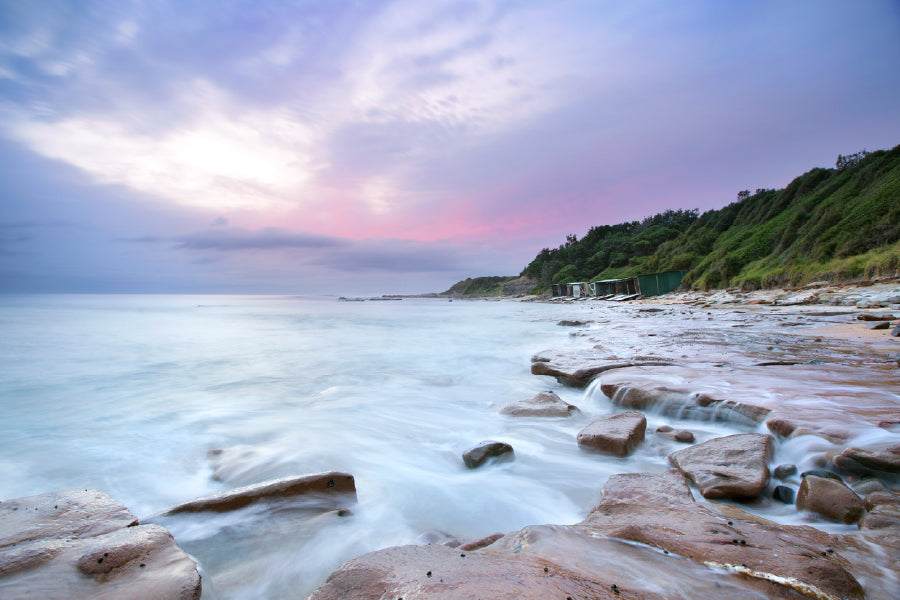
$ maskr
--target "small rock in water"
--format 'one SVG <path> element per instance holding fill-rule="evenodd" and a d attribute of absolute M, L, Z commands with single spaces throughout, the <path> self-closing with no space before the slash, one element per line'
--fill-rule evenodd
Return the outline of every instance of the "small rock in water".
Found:
<path fill-rule="evenodd" d="M 462 457 L 466 466 L 471 469 L 478 468 L 491 458 L 496 458 L 499 460 L 511 460 L 514 456 L 514 452 L 512 446 L 504 442 L 490 441 L 485 441 L 465 452 Z"/>
<path fill-rule="evenodd" d="M 867 326 L 867 329 L 872 330 L 884 330 L 890 328 L 890 321 L 884 321 L 871 323 Z"/>
<path fill-rule="evenodd" d="M 555 392 L 549 390 L 540 393 L 530 399 L 522 400 L 508 404 L 501 408 L 500 413 L 509 416 L 561 417 L 567 417 L 580 410 L 575 406 L 567 403 L 560 398 Z"/>
<path fill-rule="evenodd" d="M 595 420 L 579 432 L 577 436 L 578 446 L 587 447 L 600 452 L 621 457 L 628 456 L 644 440 L 646 427 L 646 419 L 643 414 L 637 411 L 631 411 Z"/>
<path fill-rule="evenodd" d="M 774 488 L 773 493 L 773 498 L 785 504 L 793 504 L 795 499 L 795 493 L 793 489 L 787 486 L 779 485 Z"/>
<path fill-rule="evenodd" d="M 675 433 L 674 438 L 676 441 L 684 443 L 693 443 L 695 440 L 694 435 L 689 431 L 685 430 L 681 430 Z"/>
<path fill-rule="evenodd" d="M 674 431 L 674 429 L 670 426 L 666 425 L 662 425 L 662 426 L 657 427 L 656 432 L 659 433 L 668 433 Z"/>
<path fill-rule="evenodd" d="M 797 473 L 797 469 L 796 465 L 792 464 L 784 464 L 776 467 L 773 472 L 774 477 L 778 479 L 783 480 Z"/>

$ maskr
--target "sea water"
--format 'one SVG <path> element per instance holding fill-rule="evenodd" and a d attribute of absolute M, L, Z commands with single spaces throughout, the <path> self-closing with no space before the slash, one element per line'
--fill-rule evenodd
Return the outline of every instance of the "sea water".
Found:
<path fill-rule="evenodd" d="M 78 487 L 104 490 L 145 521 L 162 523 L 201 565 L 205 599 L 305 597 L 344 561 L 382 547 L 421 542 L 423 533 L 436 530 L 469 540 L 537 524 L 570 524 L 582 520 L 599 499 L 602 486 L 613 473 L 666 470 L 666 455 L 683 446 L 652 436 L 628 459 L 605 457 L 578 450 L 574 437 L 592 418 L 621 411 L 599 393 L 562 387 L 550 378 L 530 375 L 530 356 L 543 349 L 577 343 L 557 322 L 607 310 L 595 305 L 412 299 L 341 303 L 335 297 L 46 295 L 0 297 L 0 500 Z M 160 517 L 166 510 L 191 499 L 274 478 L 335 470 L 355 476 L 359 501 L 347 517 L 253 506 L 230 513 Z M 582 411 L 571 418 L 515 418 L 499 415 L 500 407 L 550 388 Z M 488 438 L 512 444 L 516 459 L 469 471 L 461 460 L 462 451 Z M 690 423 L 699 440 L 741 431 L 732 424 Z M 620 316 L 615 327 L 629 327 Z"/>

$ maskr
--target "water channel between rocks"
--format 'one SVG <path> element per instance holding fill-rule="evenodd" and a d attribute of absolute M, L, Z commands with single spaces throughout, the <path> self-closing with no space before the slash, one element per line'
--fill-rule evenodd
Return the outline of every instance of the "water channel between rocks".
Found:
<path fill-rule="evenodd" d="M 791 462 L 801 471 L 816 468 L 844 447 L 898 441 L 900 415 L 898 338 L 870 332 L 854 319 L 859 310 L 812 307 L 711 306 L 581 303 L 455 302 L 428 299 L 347 303 L 326 299 L 273 297 L 99 296 L 44 296 L 3 299 L 0 392 L 5 414 L 0 430 L 0 500 L 68 488 L 97 488 L 107 492 L 142 518 L 165 526 L 201 565 L 205 599 L 306 597 L 341 563 L 378 548 L 421 542 L 423 533 L 436 530 L 467 540 L 542 524 L 568 525 L 584 520 L 611 474 L 668 470 L 668 455 L 687 445 L 654 433 L 660 425 L 691 431 L 697 443 L 734 433 L 769 432 L 763 423 L 674 408 L 647 411 L 647 440 L 625 459 L 581 451 L 575 435 L 596 417 L 625 411 L 602 392 L 603 385 L 661 387 L 771 409 L 773 415 L 817 434 L 776 440 L 770 466 Z M 165 510 L 193 498 L 279 477 L 335 470 L 355 475 L 359 501 L 346 516 L 315 511 L 299 503 L 249 507 L 229 513 L 160 517 Z M 574 362 L 669 363 L 607 370 L 584 389 L 564 386 L 553 378 L 529 373 L 534 355 Z M 769 497 L 774 480 L 760 499 L 734 505 L 780 523 L 809 524 L 832 533 L 851 532 L 856 526 L 825 522 Z M 501 416 L 500 407 L 549 389 L 581 410 L 567 419 Z M 462 465 L 461 452 L 487 438 L 510 443 L 516 459 L 471 470 Z M 797 489 L 799 474 L 783 482 Z M 581 325 L 559 326 L 564 319 Z"/>

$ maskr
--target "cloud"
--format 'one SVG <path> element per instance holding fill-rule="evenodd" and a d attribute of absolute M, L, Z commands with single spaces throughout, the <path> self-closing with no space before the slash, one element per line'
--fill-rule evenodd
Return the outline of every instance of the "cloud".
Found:
<path fill-rule="evenodd" d="M 252 231 L 241 229 L 211 230 L 174 237 L 177 248 L 195 250 L 237 251 L 244 250 L 303 249 L 314 248 L 333 248 L 347 245 L 347 241 L 332 237 L 317 234 L 292 232 L 275 228 L 266 228 L 256 231 Z"/>

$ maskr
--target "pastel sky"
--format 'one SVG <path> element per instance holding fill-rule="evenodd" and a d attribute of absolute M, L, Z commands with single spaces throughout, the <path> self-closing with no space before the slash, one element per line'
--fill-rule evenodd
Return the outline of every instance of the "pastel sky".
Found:
<path fill-rule="evenodd" d="M 895 0 L 614 1 L 610 0 L 376 0 L 44 1 L 0 0 L 0 291 L 105 292 L 373 293 L 441 291 L 465 276 L 516 274 L 545 246 L 558 246 L 570 232 L 582 236 L 591 226 L 639 219 L 670 208 L 719 208 L 734 200 L 737 190 L 780 187 L 814 166 L 832 167 L 838 154 L 894 147 L 900 142 L 900 3 Z"/>

